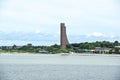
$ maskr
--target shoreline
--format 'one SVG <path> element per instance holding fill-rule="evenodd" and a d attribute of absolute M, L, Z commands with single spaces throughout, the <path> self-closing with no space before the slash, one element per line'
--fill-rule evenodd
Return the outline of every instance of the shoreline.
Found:
<path fill-rule="evenodd" d="M 0 53 L 0 55 L 45 55 L 50 56 L 48 55 L 53 55 L 66 56 L 107 56 L 116 57 L 120 57 L 120 54 L 100 54 L 86 53 L 62 53 L 50 54 L 36 53 Z"/>
<path fill-rule="evenodd" d="M 120 54 L 97 54 L 85 53 L 74 53 L 76 54 L 71 54 L 69 55 L 80 56 L 107 56 L 116 57 L 120 57 Z"/>

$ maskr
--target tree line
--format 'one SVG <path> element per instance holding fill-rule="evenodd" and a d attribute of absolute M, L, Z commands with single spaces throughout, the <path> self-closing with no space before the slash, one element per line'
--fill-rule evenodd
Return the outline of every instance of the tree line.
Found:
<path fill-rule="evenodd" d="M 119 46 L 120 44 L 118 41 L 111 42 L 107 41 L 97 41 L 95 42 L 86 42 L 78 43 L 74 43 L 67 45 L 65 49 L 61 48 L 60 45 L 56 44 L 49 46 L 34 46 L 30 43 L 26 44 L 28 45 L 20 46 L 15 45 L 11 46 L 1 46 L 0 48 L 0 52 L 5 52 L 3 53 L 7 52 L 11 52 L 24 53 L 28 52 L 31 53 L 48 53 L 52 54 L 59 53 L 66 53 L 77 52 L 75 53 L 79 52 L 78 53 L 82 52 L 86 52 L 82 50 L 91 50 L 97 48 L 95 47 L 110 48 L 111 50 L 115 50 L 116 53 L 119 53 L 119 48 L 114 47 L 117 46 Z"/>

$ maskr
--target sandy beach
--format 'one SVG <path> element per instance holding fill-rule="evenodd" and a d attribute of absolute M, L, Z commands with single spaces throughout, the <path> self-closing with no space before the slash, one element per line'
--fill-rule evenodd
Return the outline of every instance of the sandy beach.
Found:
<path fill-rule="evenodd" d="M 109 56 L 113 57 L 111 56 L 116 57 L 120 57 L 120 54 L 99 54 L 85 53 L 59 53 L 53 54 L 49 54 L 35 53 L 0 53 L 0 55 L 24 55 L 22 54 L 26 55 L 30 54 L 28 55 L 34 55 L 32 56 L 36 55 L 43 56 L 47 56 L 52 55 L 50 56 L 54 55 L 53 56 L 55 55 L 66 56 Z"/>

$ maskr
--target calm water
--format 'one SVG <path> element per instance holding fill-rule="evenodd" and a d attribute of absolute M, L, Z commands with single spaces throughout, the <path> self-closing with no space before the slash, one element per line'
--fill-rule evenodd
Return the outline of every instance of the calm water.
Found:
<path fill-rule="evenodd" d="M 120 57 L 110 56 L 75 56 L 71 55 L 67 56 L 56 55 L 42 55 L 26 54 L 22 54 L 6 55 L 0 54 L 0 80 L 120 80 Z"/>

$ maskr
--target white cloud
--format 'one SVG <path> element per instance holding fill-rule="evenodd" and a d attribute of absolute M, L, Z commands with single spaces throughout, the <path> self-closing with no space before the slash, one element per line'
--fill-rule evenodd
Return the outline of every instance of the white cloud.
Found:
<path fill-rule="evenodd" d="M 42 32 L 40 30 L 36 30 L 35 33 L 38 34 Z"/>
<path fill-rule="evenodd" d="M 87 37 L 92 37 L 90 36 L 99 37 L 105 37 L 106 35 L 100 32 L 94 32 L 91 34 L 87 34 Z"/>
<path fill-rule="evenodd" d="M 31 30 L 36 31 L 34 30 L 38 29 L 41 31 L 45 31 L 43 30 L 44 28 L 42 27 L 45 27 L 47 32 L 52 31 L 50 30 L 55 30 L 56 28 L 49 29 L 48 26 L 47 27 L 46 26 L 47 24 L 48 25 L 51 27 L 53 27 L 54 26 L 50 24 L 55 24 L 55 26 L 59 25 L 60 22 L 64 22 L 69 25 L 70 25 L 70 29 L 72 29 L 71 34 L 73 34 L 77 32 L 77 34 L 81 34 L 79 32 L 83 33 L 83 32 L 87 33 L 86 32 L 82 30 L 87 29 L 88 29 L 89 26 L 91 29 L 85 31 L 89 31 L 91 32 L 93 27 L 97 27 L 100 24 L 105 25 L 102 27 L 106 28 L 113 27 L 119 27 L 120 23 L 119 15 L 117 14 L 118 10 L 118 8 L 116 8 L 116 3 L 115 5 L 114 0 L 8 0 L 3 3 L 2 8 L 0 8 L 1 14 L 0 12 L 0 17 L 2 17 L 1 21 L 3 21 L 4 18 L 5 20 L 3 25 L 3 22 L 0 22 L 2 27 L 0 27 L 0 30 L 4 30 L 1 28 L 5 28 L 5 26 L 8 26 L 5 31 L 9 31 L 9 29 L 7 30 L 8 27 L 12 30 L 21 30 L 18 28 L 23 28 L 24 31 L 26 27 L 27 32 L 28 31 Z M 27 26 L 23 24 L 30 23 L 33 25 L 29 25 Z M 14 25 L 19 23 L 23 25 L 21 26 L 17 25 Z M 13 25 L 9 25 L 8 22 L 11 24 Z M 101 28 L 95 28 L 98 29 L 103 29 Z M 97 25 L 93 23 L 98 23 Z M 93 24 L 88 24 L 88 23 L 92 23 Z M 97 36 L 98 34 L 97 35 L 95 34 L 94 36 Z M 44 23 L 45 25 L 45 26 L 43 26 Z M 98 30 L 93 30 L 96 31 Z M 37 29 L 36 27 L 37 25 Z M 114 18 L 111 18 L 112 17 Z M 119 19 L 116 19 L 117 18 Z M 72 25 L 74 26 L 71 26 Z M 31 27 L 33 28 L 30 28 Z M 33 29 L 34 28 L 36 29 Z M 99 35 L 100 37 L 100 34 Z"/>
<path fill-rule="evenodd" d="M 14 18 L 17 20 L 21 20 L 28 21 L 35 23 L 55 23 L 60 21 L 58 20 L 68 20 L 65 18 L 73 19 L 73 21 L 77 18 L 82 18 L 88 15 L 88 16 L 99 15 L 114 15 L 115 10 L 114 6 L 112 2 L 112 0 L 56 0 L 58 1 L 54 0 L 49 1 L 47 0 L 34 0 L 36 1 L 30 0 L 8 0 L 3 7 L 5 7 L 2 11 L 3 14 L 1 15 L 5 15 L 9 17 Z"/>
<path fill-rule="evenodd" d="M 115 38 L 115 35 L 111 35 L 110 38 Z"/>
<path fill-rule="evenodd" d="M 114 34 L 114 33 L 105 34 L 100 32 L 92 32 L 94 33 L 87 34 L 86 37 L 87 38 L 95 37 L 105 39 L 103 38 L 110 39 L 116 39 L 117 41 L 119 38 L 119 36 Z M 117 39 L 117 38 L 118 38 L 118 39 Z"/>
<path fill-rule="evenodd" d="M 104 36 L 104 34 L 99 32 L 94 32 L 93 35 L 94 36 L 98 37 L 103 36 Z"/>

